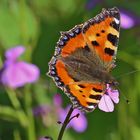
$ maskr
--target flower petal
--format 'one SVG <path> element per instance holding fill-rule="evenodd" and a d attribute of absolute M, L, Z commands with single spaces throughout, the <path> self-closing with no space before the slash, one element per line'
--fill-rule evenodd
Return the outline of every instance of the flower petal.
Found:
<path fill-rule="evenodd" d="M 32 64 L 29 64 L 25 62 L 16 62 L 18 63 L 14 63 L 6 67 L 2 74 L 2 83 L 13 88 L 21 87 L 22 86 L 27 83 L 31 83 L 36 81 L 39 77 L 39 71 L 38 67 Z"/>
<path fill-rule="evenodd" d="M 41 105 L 39 106 L 38 106 L 34 108 L 33 109 L 33 114 L 36 116 L 42 116 L 42 117 L 47 115 L 50 111 L 51 110 L 50 106 L 46 105 Z"/>
<path fill-rule="evenodd" d="M 73 128 L 75 131 L 80 133 L 85 131 L 87 127 L 87 120 L 85 116 L 83 116 L 85 115 L 81 113 L 78 109 L 74 109 L 73 113 L 72 113 L 71 117 L 78 114 L 79 113 L 80 114 L 78 118 L 74 117 L 76 118 L 73 118 L 67 126 L 67 128 Z M 66 107 L 66 109 L 61 109 L 60 111 L 60 108 L 58 114 L 59 116 L 59 120 L 62 122 L 64 122 L 66 116 L 70 108 L 70 106 Z"/>
<path fill-rule="evenodd" d="M 75 131 L 80 133 L 85 131 L 87 128 L 87 120 L 85 116 L 83 116 L 85 115 L 81 113 L 78 109 L 74 109 L 73 114 L 72 112 L 72 116 L 77 115 L 79 113 L 80 114 L 78 118 L 74 118 L 70 123 L 70 125 Z"/>
<path fill-rule="evenodd" d="M 56 107 L 60 107 L 62 104 L 62 99 L 60 95 L 61 94 L 55 94 L 53 98 L 53 102 Z"/>
<path fill-rule="evenodd" d="M 114 105 L 110 97 L 111 96 L 109 96 L 105 94 L 104 94 L 101 99 L 98 105 L 99 109 L 106 112 L 113 112 L 114 108 Z"/>
<path fill-rule="evenodd" d="M 127 29 L 132 28 L 135 24 L 135 22 L 132 16 L 131 16 L 125 12 L 122 11 L 120 14 L 121 16 L 121 27 L 125 29 Z"/>
<path fill-rule="evenodd" d="M 11 61 L 12 60 L 16 60 L 20 55 L 24 53 L 25 49 L 23 46 L 16 46 L 18 47 L 11 48 L 6 51 L 5 57 Z"/>
<path fill-rule="evenodd" d="M 115 104 L 119 103 L 119 94 L 118 90 L 111 90 L 111 92 L 108 92 L 108 93 L 110 97 L 114 102 L 115 103 L 117 103 Z"/>

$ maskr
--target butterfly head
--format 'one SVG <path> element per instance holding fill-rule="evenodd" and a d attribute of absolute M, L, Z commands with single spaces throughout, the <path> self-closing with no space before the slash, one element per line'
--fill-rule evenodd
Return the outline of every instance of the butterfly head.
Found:
<path fill-rule="evenodd" d="M 116 80 L 111 74 L 107 72 L 103 72 L 102 78 L 106 84 L 108 84 L 112 86 L 117 86 L 119 84 Z"/>
<path fill-rule="evenodd" d="M 118 81 L 116 81 L 114 77 L 113 77 L 111 81 L 106 83 L 107 84 L 111 85 L 109 86 L 115 88 L 119 85 Z"/>

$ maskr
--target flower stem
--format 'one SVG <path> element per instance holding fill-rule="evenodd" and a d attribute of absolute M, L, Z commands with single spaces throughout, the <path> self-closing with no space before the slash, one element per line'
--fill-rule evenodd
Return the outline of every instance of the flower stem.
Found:
<path fill-rule="evenodd" d="M 25 93 L 24 91 L 25 95 L 24 94 L 25 108 L 26 112 L 29 122 L 29 124 L 27 128 L 26 128 L 28 140 L 35 140 L 36 139 L 34 121 L 34 117 L 32 111 L 32 99 L 31 94 L 29 88 L 31 87 L 27 86 L 25 88 Z"/>
<path fill-rule="evenodd" d="M 28 122 L 27 116 L 26 115 L 22 109 L 21 106 L 20 101 L 18 99 L 14 90 L 9 88 L 5 88 L 7 92 L 9 98 L 11 102 L 11 103 L 13 106 L 15 110 L 14 116 L 15 115 L 16 115 L 20 123 L 23 127 L 27 126 Z"/>
<path fill-rule="evenodd" d="M 20 110 L 21 108 L 20 102 L 19 101 L 16 95 L 15 91 L 9 88 L 5 88 L 9 97 L 10 100 L 13 106 L 16 110 Z"/>
<path fill-rule="evenodd" d="M 72 119 L 77 118 L 81 115 L 78 113 L 70 118 L 68 124 Z"/>
<path fill-rule="evenodd" d="M 73 106 L 72 105 L 65 119 L 60 131 L 58 136 L 58 140 L 62 140 L 63 135 L 66 127 L 69 122 L 69 120 L 74 109 L 73 110 Z"/>

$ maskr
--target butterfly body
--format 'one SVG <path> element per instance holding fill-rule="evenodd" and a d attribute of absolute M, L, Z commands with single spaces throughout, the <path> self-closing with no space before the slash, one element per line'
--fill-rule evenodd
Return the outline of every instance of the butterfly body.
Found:
<path fill-rule="evenodd" d="M 70 30 L 66 32 L 61 32 L 61 36 L 57 44 L 54 55 L 51 60 L 49 64 L 49 74 L 53 79 L 58 87 L 60 87 L 70 98 L 74 106 L 84 111 L 91 111 L 95 109 L 101 98 L 104 93 L 105 93 L 107 84 L 115 84 L 116 82 L 112 75 L 110 73 L 114 66 L 116 55 L 119 35 L 120 17 L 119 12 L 117 8 L 113 8 L 109 9 L 103 9 L 101 13 L 95 17 L 80 25 L 76 25 L 75 27 Z"/>
<path fill-rule="evenodd" d="M 66 69 L 71 77 L 77 81 L 79 82 L 80 81 L 87 83 L 111 83 L 115 80 L 114 79 L 111 75 L 106 69 L 102 63 L 94 56 L 90 50 L 89 48 L 87 51 L 87 47 L 85 51 L 85 48 L 78 48 L 75 52 L 70 55 L 66 57 L 61 59 L 62 60 L 66 67 Z"/>

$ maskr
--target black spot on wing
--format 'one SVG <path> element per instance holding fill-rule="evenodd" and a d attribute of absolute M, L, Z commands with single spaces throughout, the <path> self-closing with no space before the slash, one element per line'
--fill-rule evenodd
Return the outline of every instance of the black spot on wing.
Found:
<path fill-rule="evenodd" d="M 105 48 L 104 52 L 109 55 L 112 56 L 114 55 L 114 50 L 113 50 L 109 48 Z"/>
<path fill-rule="evenodd" d="M 89 52 L 90 50 L 90 49 L 87 44 L 84 48 L 85 50 Z"/>
<path fill-rule="evenodd" d="M 81 85 L 77 85 L 80 86 L 78 87 L 85 88 L 85 86 L 80 84 Z"/>
<path fill-rule="evenodd" d="M 102 33 L 105 33 L 105 30 L 101 30 Z"/>
<path fill-rule="evenodd" d="M 97 103 L 88 102 L 86 103 L 90 106 L 92 106 L 96 107 L 97 105 Z"/>
<path fill-rule="evenodd" d="M 113 44 L 111 45 L 117 46 L 118 42 L 118 37 L 117 36 L 110 33 L 107 35 L 108 42 L 109 41 Z"/>
<path fill-rule="evenodd" d="M 79 80 L 73 77 L 72 77 L 75 82 L 79 82 Z"/>
<path fill-rule="evenodd" d="M 102 96 L 100 95 L 90 95 L 89 98 L 93 99 L 100 100 Z"/>
<path fill-rule="evenodd" d="M 82 93 L 84 91 L 80 90 L 78 91 Z"/>
<path fill-rule="evenodd" d="M 114 21 L 110 23 L 110 26 L 117 30 L 118 31 L 119 31 L 120 25 L 118 24 Z"/>
<path fill-rule="evenodd" d="M 99 43 L 97 41 L 93 41 L 91 42 L 93 46 L 99 46 Z"/>
<path fill-rule="evenodd" d="M 98 33 L 95 35 L 98 37 L 101 35 Z"/>
<path fill-rule="evenodd" d="M 102 92 L 102 90 L 101 89 L 93 88 L 92 89 L 96 92 Z"/>

